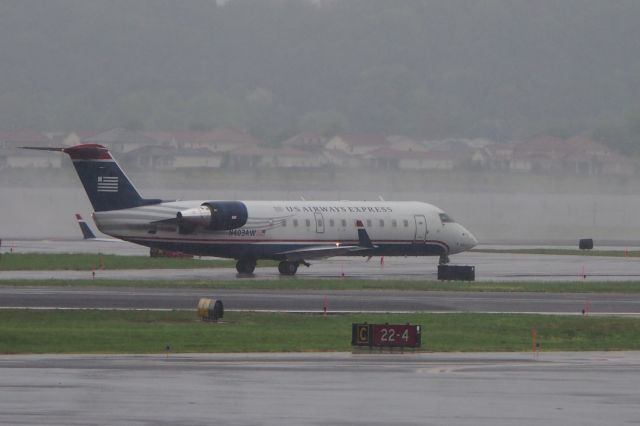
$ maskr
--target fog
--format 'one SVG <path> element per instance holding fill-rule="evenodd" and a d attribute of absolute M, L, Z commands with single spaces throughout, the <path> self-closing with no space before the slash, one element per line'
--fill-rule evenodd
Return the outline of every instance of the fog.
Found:
<path fill-rule="evenodd" d="M 526 242 L 564 244 L 575 242 L 580 238 L 595 238 L 597 242 L 617 240 L 635 245 L 640 241 L 640 233 L 635 231 L 640 228 L 640 197 L 612 194 L 479 193 L 442 192 L 432 193 L 409 192 L 397 194 L 380 194 L 372 191 L 283 191 L 275 190 L 251 191 L 233 190 L 221 188 L 217 190 L 169 190 L 144 188 L 143 195 L 154 196 L 160 195 L 166 199 L 217 199 L 298 200 L 302 197 L 307 200 L 347 199 L 356 200 L 378 200 L 380 195 L 387 201 L 416 200 L 427 201 L 444 209 L 473 232 L 481 242 Z M 30 238 L 80 238 L 80 232 L 73 215 L 77 211 L 89 219 L 92 209 L 79 182 L 75 186 L 60 188 L 0 188 L 0 197 L 13 201 L 0 206 L 2 217 L 15 219 L 0 223 L 0 235 L 7 239 Z"/>
<path fill-rule="evenodd" d="M 144 134 L 163 132 L 207 132 L 219 129 L 241 129 L 269 150 L 285 150 L 284 140 L 305 131 L 330 139 L 343 134 L 401 135 L 427 147 L 445 139 L 485 140 L 491 143 L 470 151 L 483 156 L 478 164 L 466 158 L 447 170 L 403 170 L 401 165 L 379 167 L 379 158 L 364 158 L 364 165 L 285 170 L 266 166 L 237 167 L 221 166 L 213 170 L 161 170 L 128 164 L 127 171 L 146 197 L 169 199 L 287 199 L 416 200 L 437 204 L 482 240 L 640 240 L 640 178 L 637 161 L 640 150 L 640 2 L 633 0 L 459 0 L 389 1 L 376 0 L 246 0 L 177 2 L 168 0 L 2 0 L 0 10 L 0 238 L 79 238 L 74 212 L 89 216 L 92 209 L 68 159 L 59 167 L 42 168 L 12 161 L 17 147 L 31 142 L 14 136 L 25 130 L 43 132 L 49 140 L 37 144 L 60 145 L 70 133 L 94 135 L 118 127 Z M 549 138 L 563 142 L 578 137 L 597 143 L 602 152 L 596 157 L 580 158 L 595 148 L 582 148 L 546 167 L 530 150 L 503 168 L 491 156 L 496 147 Z M 531 169 L 513 171 L 526 158 Z M 126 160 L 126 151 L 115 156 Z"/>

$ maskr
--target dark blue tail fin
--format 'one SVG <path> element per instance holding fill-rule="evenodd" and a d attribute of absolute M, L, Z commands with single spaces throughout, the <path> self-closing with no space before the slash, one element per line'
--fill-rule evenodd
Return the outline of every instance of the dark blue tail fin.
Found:
<path fill-rule="evenodd" d="M 81 216 L 80 214 L 76 213 L 76 215 L 75 215 L 83 235 L 84 240 L 85 239 L 95 239 L 96 237 L 88 225 Z"/>
<path fill-rule="evenodd" d="M 61 151 L 69 155 L 93 207 L 96 212 L 122 209 L 160 203 L 162 200 L 152 199 L 143 199 L 108 151 L 104 146 L 96 144 L 81 144 L 66 148 L 36 148 L 26 147 L 24 148 L 57 151 Z"/>

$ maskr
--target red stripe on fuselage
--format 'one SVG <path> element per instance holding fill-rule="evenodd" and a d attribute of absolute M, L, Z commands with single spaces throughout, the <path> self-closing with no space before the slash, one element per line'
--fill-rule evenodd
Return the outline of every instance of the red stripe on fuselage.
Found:
<path fill-rule="evenodd" d="M 248 239 L 244 240 L 236 239 L 210 239 L 194 238 L 190 239 L 166 237 L 151 237 L 143 236 L 139 237 L 127 236 L 114 236 L 114 237 L 125 240 L 151 241 L 164 242 L 194 243 L 199 244 L 267 244 L 298 244 L 309 245 L 314 244 L 321 245 L 334 246 L 338 242 L 342 245 L 357 245 L 359 241 L 355 240 L 327 241 L 329 240 L 298 240 L 290 239 L 268 240 Z M 449 245 L 443 241 L 433 240 L 420 241 L 408 240 L 374 240 L 373 244 L 408 244 L 406 245 L 421 244 L 440 245 L 449 249 Z"/>
<path fill-rule="evenodd" d="M 101 145 L 97 144 L 80 144 L 64 149 L 63 152 L 69 155 L 72 160 L 113 160 L 107 148 Z"/>

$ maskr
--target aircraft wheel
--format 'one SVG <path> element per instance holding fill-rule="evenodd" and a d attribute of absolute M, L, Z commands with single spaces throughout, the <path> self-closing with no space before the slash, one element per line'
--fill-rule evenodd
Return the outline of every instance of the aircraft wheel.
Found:
<path fill-rule="evenodd" d="M 450 261 L 449 256 L 446 254 L 441 254 L 439 260 L 439 264 L 442 265 L 448 264 Z"/>
<path fill-rule="evenodd" d="M 293 262 L 283 261 L 279 263 L 278 268 L 280 274 L 285 275 L 291 276 L 296 274 L 298 268 L 298 264 Z"/>
<path fill-rule="evenodd" d="M 254 271 L 256 266 L 256 262 L 255 260 L 247 259 L 241 259 L 237 261 L 236 268 L 238 272 L 238 273 L 245 274 L 252 274 Z"/>

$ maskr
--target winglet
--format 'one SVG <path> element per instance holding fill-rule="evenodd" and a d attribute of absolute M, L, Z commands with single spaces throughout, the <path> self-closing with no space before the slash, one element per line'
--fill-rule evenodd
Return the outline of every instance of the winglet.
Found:
<path fill-rule="evenodd" d="M 88 225 L 81 216 L 80 214 L 76 213 L 75 215 L 81 230 L 83 234 L 83 238 L 86 240 L 91 239 L 96 239 L 96 237 L 94 233 L 93 233 Z"/>
<path fill-rule="evenodd" d="M 356 225 L 358 232 L 359 246 L 362 247 L 371 248 L 375 248 L 367 232 L 364 227 L 363 222 L 360 220 L 356 220 Z"/>

